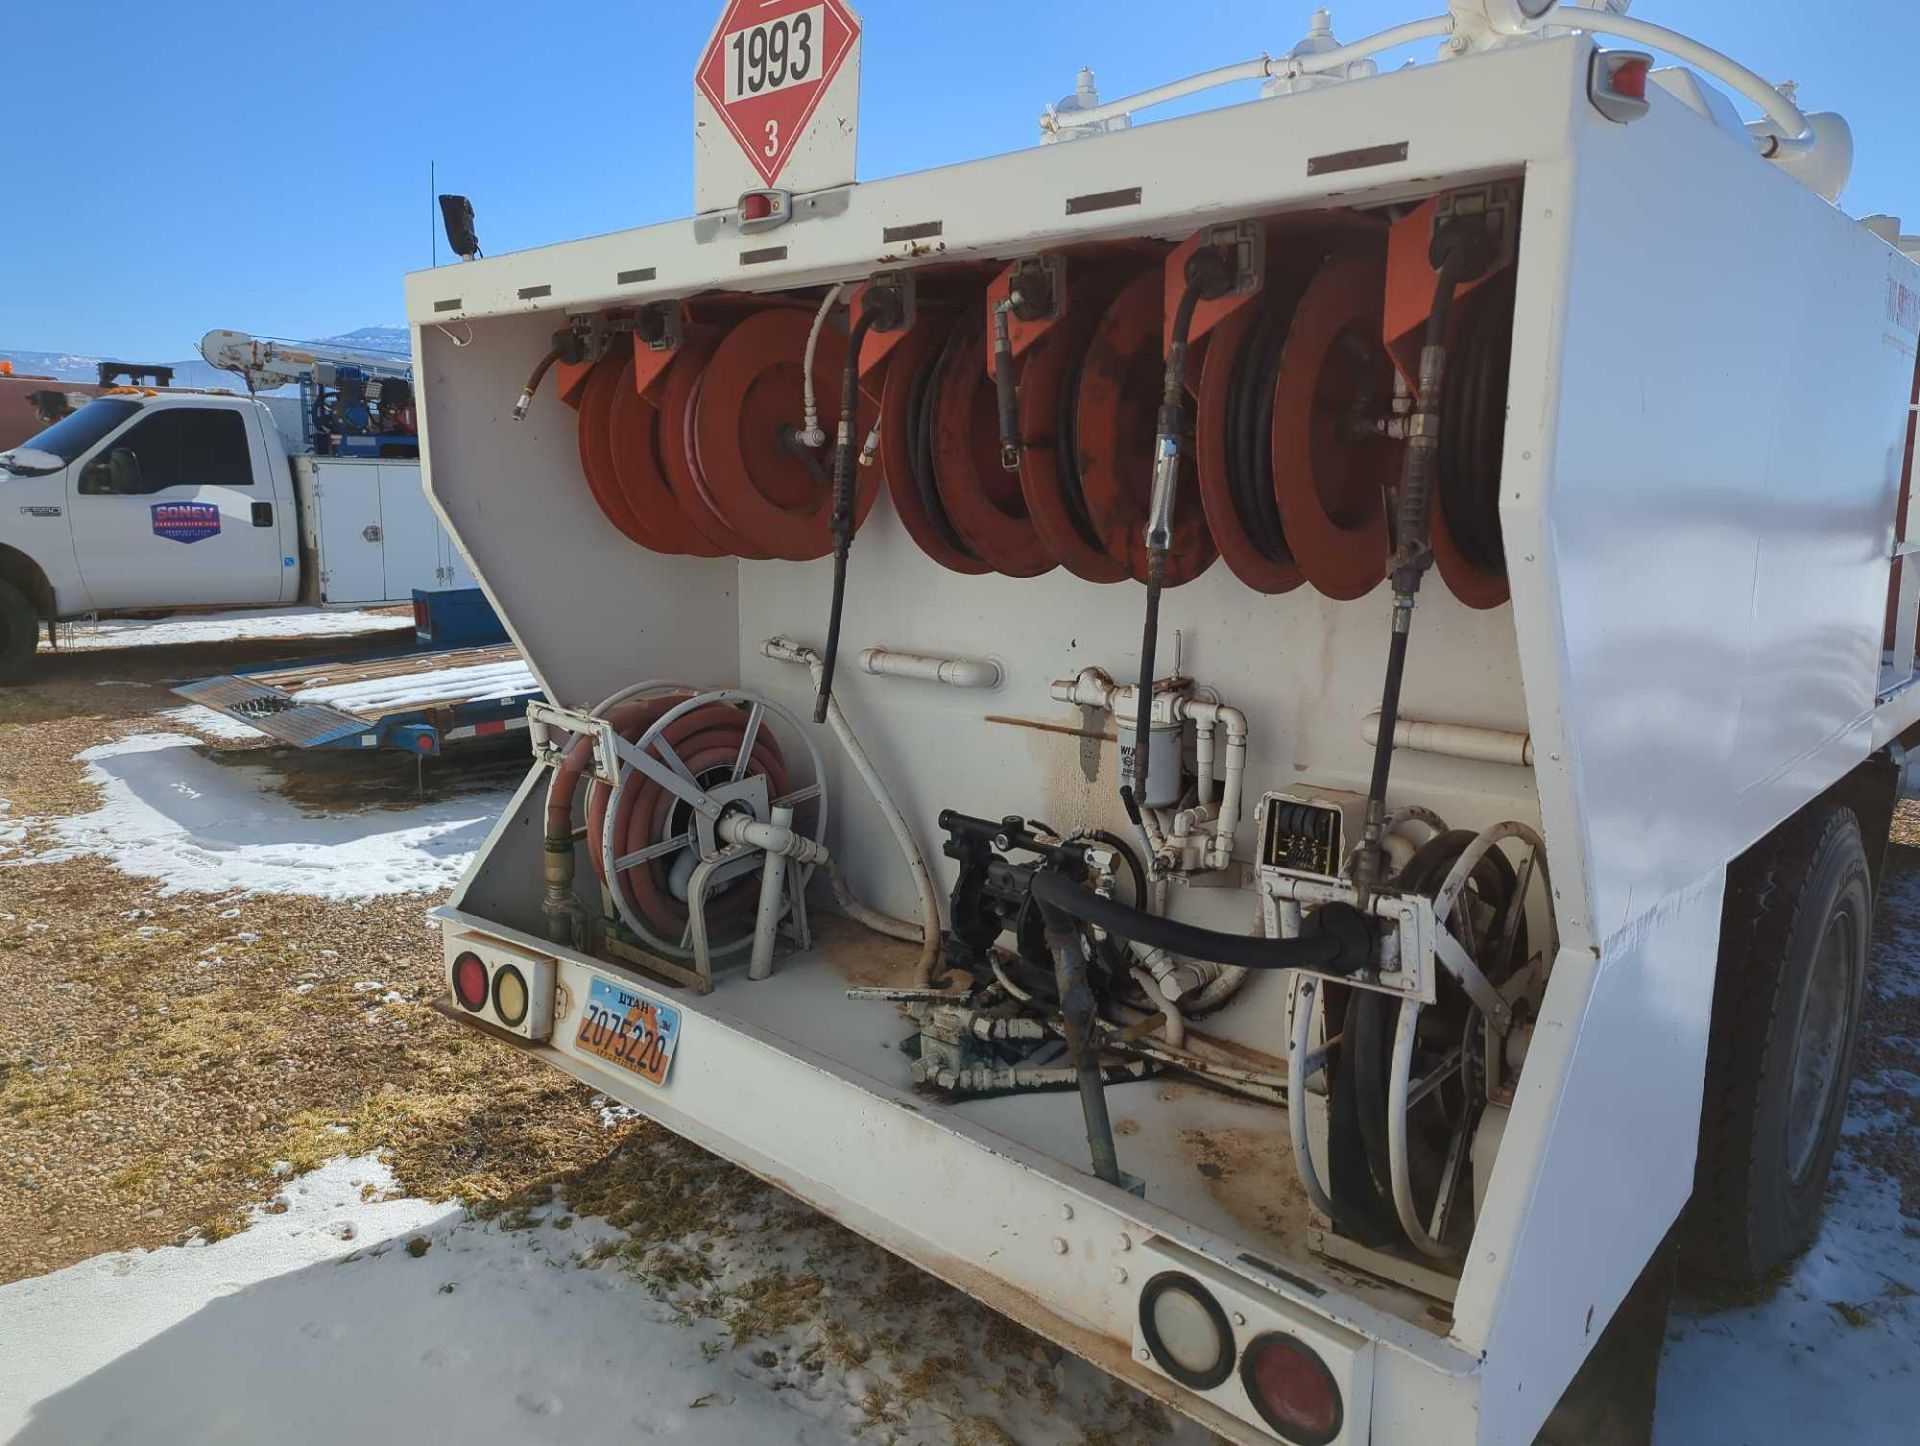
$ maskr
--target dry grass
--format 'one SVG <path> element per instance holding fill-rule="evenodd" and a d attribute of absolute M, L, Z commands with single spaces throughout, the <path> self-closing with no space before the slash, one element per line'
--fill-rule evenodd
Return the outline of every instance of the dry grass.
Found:
<path fill-rule="evenodd" d="M 162 896 L 156 886 L 85 858 L 0 870 L 0 976 L 8 980 L 10 1007 L 0 1013 L 0 1282 L 44 1272 L 109 1249 L 152 1246 L 231 1230 L 246 1206 L 271 1194 L 276 1170 L 307 1168 L 333 1155 L 385 1150 L 407 1189 L 429 1198 L 503 1196 L 606 1143 L 586 1090 L 508 1049 L 444 1024 L 426 1005 L 441 988 L 438 944 L 425 916 L 434 899 L 404 896 L 356 904 L 287 897 Z M 176 726 L 152 715 L 180 704 L 163 683 L 301 653 L 297 642 L 72 654 L 49 660 L 44 683 L 0 693 L 0 793 L 15 820 L 88 811 L 98 800 L 74 754 L 120 735 Z M 411 800 L 414 774 L 404 759 L 358 759 L 351 774 L 332 764 L 297 769 L 293 796 L 310 807 Z M 352 639 L 304 645 L 352 652 Z"/>

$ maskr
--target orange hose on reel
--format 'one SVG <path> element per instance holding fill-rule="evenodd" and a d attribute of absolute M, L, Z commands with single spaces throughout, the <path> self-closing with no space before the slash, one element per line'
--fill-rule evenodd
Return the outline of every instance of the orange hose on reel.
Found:
<path fill-rule="evenodd" d="M 673 894 L 673 872 L 685 849 L 638 864 L 610 878 L 602 846 L 612 789 L 603 780 L 588 780 L 586 841 L 592 866 L 603 884 L 620 892 L 661 936 L 677 938 L 687 923 L 687 906 Z M 698 780 L 708 787 L 732 774 L 747 727 L 748 710 L 725 703 L 697 709 L 669 725 L 664 737 Z M 640 779 L 623 792 L 616 827 L 622 853 L 632 853 L 687 833 L 693 827 L 684 804 L 652 779 Z M 573 833 L 577 792 L 594 758 L 592 740 L 581 737 L 570 747 L 550 783 L 547 801 L 547 837 L 568 839 Z M 615 731 L 629 742 L 636 741 L 689 695 L 672 693 L 615 707 L 607 716 Z M 766 776 L 770 798 L 788 792 L 788 772 L 778 740 L 764 727 L 755 739 L 747 774 Z M 724 918 L 752 901 L 754 890 L 735 885 L 715 896 L 711 917 Z"/>

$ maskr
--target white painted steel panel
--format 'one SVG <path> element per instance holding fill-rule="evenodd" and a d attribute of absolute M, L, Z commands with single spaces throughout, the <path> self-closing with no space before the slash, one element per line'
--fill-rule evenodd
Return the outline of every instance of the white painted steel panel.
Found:
<path fill-rule="evenodd" d="M 929 242 L 885 242 L 886 227 L 943 221 L 938 257 L 1023 254 L 1052 243 L 1144 234 L 1185 237 L 1206 220 L 1235 217 L 1275 206 L 1430 194 L 1437 182 L 1510 171 L 1563 149 L 1572 109 L 1584 101 L 1586 42 L 1572 40 L 1539 44 L 1153 124 L 1111 134 L 858 185 L 845 192 L 845 212 L 814 214 L 802 203 L 795 223 L 747 240 L 725 233 L 703 243 L 691 218 L 408 275 L 408 317 L 416 327 L 539 312 L 549 333 L 554 313 L 691 293 L 714 286 L 759 290 L 866 277 L 877 265 L 926 258 Z M 1363 170 L 1308 176 L 1308 161 L 1325 153 L 1406 141 L 1410 159 Z M 1068 215 L 1069 199 L 1137 187 L 1144 193 L 1138 206 Z M 742 265 L 741 253 L 783 246 L 788 256 L 777 264 Z M 510 406 L 538 351 L 526 359 L 503 406 Z M 522 300 L 522 288 L 551 287 L 550 294 Z M 476 326 L 479 351 L 497 344 Z M 645 279 L 622 284 L 619 275 L 651 271 Z"/>

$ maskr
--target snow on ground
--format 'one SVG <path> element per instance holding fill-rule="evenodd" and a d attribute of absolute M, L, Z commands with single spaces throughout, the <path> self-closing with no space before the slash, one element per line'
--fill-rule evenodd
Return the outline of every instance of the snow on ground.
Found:
<path fill-rule="evenodd" d="M 481 1446 L 671 1439 L 685 1446 L 839 1446 L 843 1443 L 1021 1442 L 1023 1446 L 1069 1446 L 1101 1423 L 1115 1442 L 1150 1439 L 1125 1397 L 1088 1365 L 994 1347 L 971 1319 L 950 1336 L 927 1300 L 907 1298 L 862 1328 L 891 1328 L 919 1347 L 996 1360 L 960 1388 L 959 1404 L 914 1402 L 880 1363 L 819 1324 L 814 1312 L 720 1316 L 700 1308 L 713 1292 L 812 1273 L 831 1282 L 806 1301 L 859 1286 L 846 1275 L 869 1258 L 859 1244 L 837 1270 L 821 1257 L 834 1247 L 820 1227 L 802 1227 L 682 1261 L 684 1276 L 638 1269 L 627 1234 L 554 1203 L 528 1218 L 488 1223 L 414 1201 L 362 1204 L 362 1186 L 383 1183 L 377 1164 L 339 1161 L 287 1188 L 284 1214 L 259 1214 L 248 1231 L 212 1245 L 106 1256 L 0 1290 L 0 1359 L 31 1365 L 0 1374 L 0 1434 L 23 1446 L 109 1441 L 134 1446 L 190 1441 L 210 1446 L 430 1440 Z M 1185 1425 L 1163 1439 L 1171 1446 L 1202 1446 L 1205 1434 Z M 678 1241 L 640 1242 L 672 1259 Z"/>
<path fill-rule="evenodd" d="M 194 730 L 204 736 L 217 741 L 250 741 L 266 737 L 261 731 L 217 711 L 197 704 L 161 711 L 158 716 L 176 725 Z"/>
<path fill-rule="evenodd" d="M 413 628 L 411 613 L 389 610 L 295 608 L 180 614 L 156 620 L 108 619 L 70 624 L 62 629 L 60 647 L 78 651 L 135 646 L 195 645 L 244 640 L 341 636 Z"/>
<path fill-rule="evenodd" d="M 1795 1446 L 1802 1442 L 1847 1442 L 1857 1446 L 1895 1446 L 1911 1440 L 1920 1400 L 1920 1238 L 1901 1211 L 1899 1186 L 1879 1173 L 1843 1156 L 1822 1236 L 1768 1299 L 1754 1306 L 1717 1310 L 1687 1300 L 1676 1305 L 1659 1384 L 1655 1446 L 1690 1446 L 1710 1442 L 1741 1446 Z"/>
<path fill-rule="evenodd" d="M 329 705 L 353 713 L 370 714 L 425 705 L 505 700 L 536 690 L 539 686 L 529 666 L 523 660 L 440 669 L 350 683 L 333 684 L 322 674 L 293 696 L 297 703 Z"/>
<path fill-rule="evenodd" d="M 344 1257 L 364 1243 L 427 1227 L 448 1215 L 448 1208 L 405 1199 L 386 1200 L 393 1178 L 377 1161 L 337 1161 L 289 1184 L 279 1200 L 255 1213 L 252 1228 L 216 1244 L 106 1254 L 49 1275 L 0 1287 L 0 1405 L 0 1440 L 97 1441 L 112 1433 L 73 1415 L 88 1399 L 67 1389 L 104 1368 L 139 1371 L 143 1348 L 172 1334 L 224 1298 L 246 1299 L 260 1284 Z M 141 1438 L 186 1441 L 207 1439 L 204 1420 Z M 300 1356 L 325 1351 L 325 1340 L 307 1335 L 295 1343 Z M 34 1405 L 53 1399 L 25 1436 Z M 111 1410 L 127 1403 L 98 1403 Z M 201 1370 L 198 1389 L 209 1384 Z"/>
<path fill-rule="evenodd" d="M 101 806 L 91 813 L 15 824 L 50 849 L 8 861 L 12 867 L 52 863 L 84 854 L 107 858 L 128 874 L 159 880 L 165 892 L 302 894 L 335 900 L 447 888 L 458 879 L 510 796 L 498 788 L 420 804 L 402 811 L 308 812 L 273 789 L 276 774 L 269 766 L 209 757 L 196 738 L 177 733 L 137 734 L 77 754 L 88 766 L 85 778 L 101 788 Z"/>

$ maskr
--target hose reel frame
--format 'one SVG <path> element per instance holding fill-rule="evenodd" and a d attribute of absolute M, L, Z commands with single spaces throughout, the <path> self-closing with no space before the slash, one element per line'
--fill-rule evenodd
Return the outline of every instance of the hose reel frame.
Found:
<path fill-rule="evenodd" d="M 741 794 L 715 798 L 747 778 L 755 743 L 769 716 L 786 725 L 787 734 L 804 742 L 813 783 L 766 802 L 767 813 L 753 812 L 757 821 L 768 822 L 773 807 L 817 802 L 813 826 L 805 835 L 823 847 L 830 813 L 821 753 L 795 715 L 778 702 L 736 687 L 698 692 L 668 710 L 631 743 L 607 729 L 595 736 L 597 753 L 610 742 L 616 756 L 595 759 L 603 775 L 613 779 L 606 803 L 601 842 L 606 890 L 621 921 L 651 948 L 669 960 L 695 960 L 703 976 L 711 973 L 711 962 L 752 946 L 752 930 L 737 939 L 714 944 L 707 936 L 704 898 L 728 866 L 759 852 L 744 845 L 723 845 L 699 829 L 702 822 L 710 829 L 730 805 L 739 806 Z M 729 784 L 709 791 L 688 775 L 671 744 L 662 742 L 674 724 L 705 707 L 745 705 L 748 711 L 737 761 Z M 651 926 L 633 902 L 622 877 L 630 869 L 655 857 L 691 847 L 699 848 L 701 860 L 688 884 L 689 925 L 681 939 L 667 940 Z M 653 781 L 690 809 L 697 823 L 688 833 L 653 843 L 632 854 L 620 854 L 621 802 L 638 777 Z M 792 890 L 802 894 L 814 867 L 799 864 L 788 869 Z"/>

